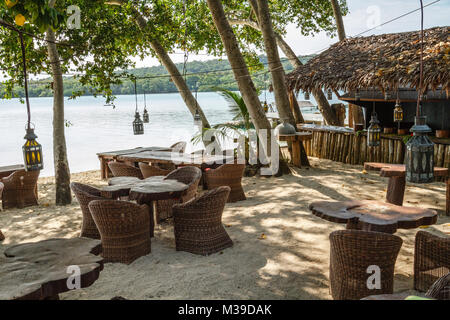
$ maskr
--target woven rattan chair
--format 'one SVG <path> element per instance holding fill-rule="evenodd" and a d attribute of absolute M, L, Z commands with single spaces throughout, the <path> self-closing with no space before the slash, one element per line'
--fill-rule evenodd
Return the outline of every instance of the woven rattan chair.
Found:
<path fill-rule="evenodd" d="M 205 169 L 204 174 L 204 179 L 206 187 L 209 190 L 216 188 L 220 186 L 229 186 L 231 190 L 228 200 L 228 202 L 234 202 L 238 201 L 247 200 L 241 183 L 243 175 L 245 168 L 245 164 L 224 164 L 219 167 L 215 169 Z"/>
<path fill-rule="evenodd" d="M 389 294 L 393 294 L 393 285 L 394 269 L 397 256 L 402 245 L 402 239 L 397 236 L 389 234 L 368 231 L 354 230 L 341 230 L 330 233 L 330 280 L 332 297 L 337 300 L 347 300 L 360 299 L 369 295 Z M 368 279 L 372 274 L 367 272 L 369 266 L 379 266 L 381 287 L 380 289 L 369 289 L 367 283 Z"/>
<path fill-rule="evenodd" d="M 157 201 L 156 206 L 156 213 L 157 221 L 163 220 L 172 217 L 172 208 L 175 203 L 182 203 L 188 201 L 196 196 L 198 189 L 199 183 L 202 176 L 201 170 L 199 168 L 192 166 L 185 166 L 177 169 L 168 174 L 164 179 L 169 179 L 176 180 L 185 184 L 189 186 L 189 187 L 186 193 L 181 199 L 177 200 L 173 199 L 163 200 Z"/>
<path fill-rule="evenodd" d="M 117 262 L 129 264 L 138 258 L 151 253 L 150 226 L 150 220 L 149 209 L 147 205 L 138 205 L 127 201 L 107 200 L 94 200 L 89 203 L 89 208 L 100 233 L 102 246 L 103 250 L 102 255 L 106 262 Z"/>
<path fill-rule="evenodd" d="M 38 205 L 37 183 L 40 171 L 33 171 L 17 170 L 7 177 L 0 179 L 0 181 L 4 186 L 2 194 L 2 205 L 3 209 L 12 208 L 16 207 L 21 208 L 29 206 Z"/>
<path fill-rule="evenodd" d="M 414 266 L 414 288 L 419 291 L 427 291 L 436 280 L 450 272 L 450 237 L 443 238 L 424 231 L 420 231 L 416 233 L 415 243 Z"/>
<path fill-rule="evenodd" d="M 140 179 L 143 179 L 143 177 L 140 169 L 120 162 L 109 162 L 108 165 L 114 177 L 121 177 L 123 176 L 136 177 Z"/>
<path fill-rule="evenodd" d="M 433 284 L 428 290 L 426 294 L 426 296 L 432 298 L 440 300 L 450 300 L 450 272 L 440 278 L 435 282 Z"/>
<path fill-rule="evenodd" d="M 222 224 L 222 215 L 230 190 L 226 185 L 206 192 L 200 196 L 182 204 L 177 204 L 173 206 L 174 223 L 174 231 L 177 251 L 185 251 L 196 254 L 207 255 L 218 252 L 233 245 L 233 243 Z"/>
<path fill-rule="evenodd" d="M 90 211 L 88 206 L 91 201 L 96 200 L 108 200 L 105 198 L 101 197 L 101 194 L 99 190 L 90 186 L 75 182 L 71 182 L 70 186 L 76 197 L 80 205 L 81 210 L 83 218 L 82 223 L 81 232 L 80 236 L 90 238 L 96 239 L 100 239 L 100 234 L 96 225 L 93 219 Z"/>
<path fill-rule="evenodd" d="M 171 171 L 169 170 L 165 170 L 158 167 L 149 165 L 150 164 L 140 162 L 139 165 L 142 175 L 144 179 L 147 178 L 155 176 L 164 176 L 168 175 Z"/>

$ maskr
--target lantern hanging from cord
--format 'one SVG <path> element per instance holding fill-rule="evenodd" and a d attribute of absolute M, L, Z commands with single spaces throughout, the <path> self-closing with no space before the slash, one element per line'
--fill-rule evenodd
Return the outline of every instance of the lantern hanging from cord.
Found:
<path fill-rule="evenodd" d="M 368 129 L 367 138 L 367 143 L 369 147 L 376 147 L 380 146 L 380 138 L 381 130 L 380 123 L 377 118 L 377 115 L 375 111 L 375 100 L 373 103 L 373 110 L 370 122 L 370 125 Z"/>
<path fill-rule="evenodd" d="M 135 116 L 135 118 L 132 124 L 133 125 L 133 129 L 134 135 L 140 135 L 144 134 L 144 127 L 143 122 L 140 117 L 140 115 L 138 109 L 137 93 L 137 89 L 136 78 L 134 78 L 135 99 L 136 103 Z"/>
<path fill-rule="evenodd" d="M 24 84 L 26 100 L 28 118 L 25 137 L 26 141 L 22 148 L 24 158 L 25 168 L 26 171 L 37 171 L 43 169 L 43 163 L 42 146 L 36 141 L 37 137 L 34 132 L 34 128 L 31 127 L 31 115 L 29 99 L 27 77 L 26 60 L 25 53 L 25 49 L 22 32 L 19 31 L 19 36 L 21 45 L 24 80 Z"/>
<path fill-rule="evenodd" d="M 329 88 L 327 91 L 327 98 L 328 100 L 332 100 L 332 90 Z"/>
<path fill-rule="evenodd" d="M 199 84 L 198 85 L 198 81 L 195 86 L 196 91 L 195 94 L 196 106 L 196 110 L 194 116 L 194 126 L 200 130 L 202 130 L 203 126 L 203 124 L 201 116 L 199 112 L 198 100 L 197 100 Z"/>
<path fill-rule="evenodd" d="M 269 111 L 269 107 L 267 101 L 267 73 L 264 73 L 264 87 L 265 85 L 264 93 L 264 97 L 263 108 L 265 113 L 267 113 Z"/>
<path fill-rule="evenodd" d="M 306 100 L 310 100 L 310 93 L 307 91 L 305 91 L 304 94 L 304 99 Z"/>
<path fill-rule="evenodd" d="M 398 122 L 399 124 L 402 120 L 403 121 L 404 114 L 403 113 L 403 109 L 400 103 L 399 94 L 397 90 L 397 96 L 396 103 L 394 109 L 394 122 Z"/>
<path fill-rule="evenodd" d="M 146 99 L 146 94 L 144 90 L 144 104 L 143 119 L 143 123 L 149 123 L 149 114 L 147 110 Z"/>
<path fill-rule="evenodd" d="M 426 125 L 426 116 L 421 116 L 421 112 L 423 93 L 423 39 L 424 35 L 423 28 L 423 1 L 420 0 L 421 8 L 421 20 L 420 49 L 420 77 L 416 110 L 415 124 L 410 130 L 413 134 L 413 135 L 406 144 L 406 153 L 405 157 L 406 171 L 406 179 L 408 182 L 421 183 L 428 183 L 434 181 L 434 145 L 427 135 L 431 131 L 430 127 Z"/>

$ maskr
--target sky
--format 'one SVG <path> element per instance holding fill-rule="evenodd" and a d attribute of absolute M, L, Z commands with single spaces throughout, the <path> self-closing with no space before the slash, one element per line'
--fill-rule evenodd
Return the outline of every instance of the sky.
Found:
<path fill-rule="evenodd" d="M 350 11 L 343 19 L 347 37 L 351 37 L 410 11 L 420 8 L 420 1 L 414 0 L 346 0 Z M 290 25 L 285 39 L 297 55 L 303 55 L 319 53 L 334 43 L 338 41 L 337 37 L 333 38 L 328 37 L 325 32 L 306 37 L 302 36 L 296 26 Z M 424 9 L 424 28 L 428 28 L 438 26 L 446 26 L 450 25 L 450 0 L 441 0 Z M 397 20 L 364 34 L 366 36 L 387 33 L 404 32 L 418 30 L 420 29 L 420 10 Z M 152 58 L 147 58 L 142 61 L 135 59 L 136 67 L 146 67 L 159 65 L 158 59 Z M 215 59 L 215 57 L 203 55 L 197 55 L 189 54 L 189 61 Z M 174 54 L 171 57 L 175 63 L 183 63 L 183 54 Z M 424 6 L 435 1 L 437 0 L 424 0 Z M 281 57 L 285 55 L 280 52 Z"/>

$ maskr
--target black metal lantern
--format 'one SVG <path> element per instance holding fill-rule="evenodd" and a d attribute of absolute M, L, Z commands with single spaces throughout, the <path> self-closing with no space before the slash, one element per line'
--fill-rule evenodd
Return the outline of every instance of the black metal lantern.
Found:
<path fill-rule="evenodd" d="M 197 106 L 194 116 L 194 126 L 200 130 L 202 130 L 203 126 L 203 124 L 201 116 L 199 112 L 198 102 L 197 98 L 198 94 L 198 90 L 199 86 L 198 81 L 195 86 L 196 91 L 195 92 L 196 107 Z"/>
<path fill-rule="evenodd" d="M 149 123 L 149 114 L 147 110 L 146 101 L 146 94 L 144 90 L 144 105 L 143 118 L 143 122 L 145 123 Z"/>
<path fill-rule="evenodd" d="M 26 139 L 26 143 L 22 146 L 25 166 L 26 171 L 35 171 L 43 169 L 43 165 L 42 146 L 36 141 L 37 137 L 34 132 L 34 128 L 28 127 L 24 139 Z"/>
<path fill-rule="evenodd" d="M 377 118 L 377 114 L 374 112 L 372 115 L 369 128 L 368 127 L 367 143 L 369 147 L 376 147 L 380 146 L 380 140 L 381 128 L 379 124 L 380 123 Z"/>
<path fill-rule="evenodd" d="M 310 93 L 307 91 L 305 91 L 304 94 L 304 99 L 306 100 L 310 100 Z"/>
<path fill-rule="evenodd" d="M 133 122 L 133 129 L 134 135 L 140 135 L 144 134 L 144 126 L 143 122 L 140 117 L 140 115 L 138 111 L 136 111 L 135 115 L 135 119 Z"/>
<path fill-rule="evenodd" d="M 332 91 L 333 90 L 329 89 L 327 91 L 327 98 L 328 100 L 332 100 Z"/>
<path fill-rule="evenodd" d="M 140 115 L 138 111 L 137 92 L 137 89 L 136 78 L 134 78 L 135 99 L 136 103 L 135 116 L 135 118 L 132 124 L 133 128 L 134 135 L 140 135 L 144 134 L 144 127 L 143 122 L 140 117 Z"/>
<path fill-rule="evenodd" d="M 421 100 L 423 92 L 423 1 L 420 0 L 421 8 L 421 32 L 420 36 L 421 44 L 420 67 L 420 82 L 419 86 L 415 121 L 415 125 L 409 130 L 413 133 L 413 137 L 406 143 L 406 153 L 405 157 L 406 169 L 406 179 L 408 182 L 423 183 L 428 183 L 434 181 L 434 144 L 426 134 L 432 131 L 426 124 L 426 117 L 420 115 L 421 109 Z"/>
<path fill-rule="evenodd" d="M 403 121 L 404 114 L 403 113 L 403 109 L 401 105 L 399 100 L 397 98 L 394 110 L 394 122 L 399 122 Z"/>
<path fill-rule="evenodd" d="M 22 32 L 18 30 L 21 45 L 24 80 L 24 85 L 26 101 L 27 109 L 27 114 L 28 118 L 27 123 L 26 134 L 24 138 L 26 141 L 22 148 L 24 160 L 25 168 L 26 171 L 37 171 L 43 169 L 43 163 L 42 146 L 36 141 L 37 137 L 34 132 L 34 128 L 31 128 L 31 115 L 29 97 L 28 90 L 27 71 L 26 64 L 25 49 Z"/>
<path fill-rule="evenodd" d="M 269 111 L 269 107 L 267 101 L 265 101 L 263 102 L 263 106 L 264 112 L 268 113 L 267 112 Z"/>

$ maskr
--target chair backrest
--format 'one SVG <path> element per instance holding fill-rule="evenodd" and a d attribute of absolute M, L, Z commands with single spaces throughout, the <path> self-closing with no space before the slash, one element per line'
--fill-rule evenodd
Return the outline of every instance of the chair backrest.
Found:
<path fill-rule="evenodd" d="M 200 169 L 196 167 L 192 166 L 184 166 L 186 167 L 181 167 L 173 171 L 167 175 L 164 179 L 169 179 L 176 180 L 185 184 L 190 185 L 198 180 L 200 180 L 202 173 Z"/>
<path fill-rule="evenodd" d="M 149 165 L 150 164 L 140 162 L 139 165 L 139 167 L 143 176 L 144 179 L 147 178 L 155 176 L 164 176 L 168 175 L 171 171 L 172 170 L 168 170 L 162 169 L 158 167 Z"/>
<path fill-rule="evenodd" d="M 74 193 L 79 203 L 82 210 L 82 211 L 87 210 L 88 210 L 88 205 L 91 201 L 96 200 L 105 200 L 106 198 L 101 197 L 101 194 L 99 190 L 93 187 L 83 184 L 75 182 L 72 182 L 70 185 L 71 189 Z"/>
<path fill-rule="evenodd" d="M 435 282 L 433 284 L 429 289 L 426 294 L 426 296 L 432 298 L 440 300 L 450 300 L 450 272 L 448 272 L 448 273 L 440 278 Z"/>
<path fill-rule="evenodd" d="M 385 293 L 392 293 L 393 287 L 393 278 L 395 263 L 400 249 L 402 245 L 402 239 L 397 236 L 385 233 L 357 230 L 341 230 L 330 233 L 330 251 L 331 255 L 330 260 L 330 272 L 331 290 L 333 298 L 338 299 L 359 299 L 371 295 Z M 378 290 L 368 288 L 367 283 L 370 273 L 369 267 L 374 266 L 379 269 L 382 289 Z"/>
<path fill-rule="evenodd" d="M 89 203 L 89 209 L 102 237 L 114 235 L 130 235 L 131 230 L 142 225 L 150 228 L 150 223 L 147 205 L 139 205 L 128 201 L 112 200 L 94 200 Z"/>
<path fill-rule="evenodd" d="M 9 176 L 2 179 L 3 183 L 4 181 L 5 186 L 23 189 L 31 189 L 35 188 L 37 181 L 39 177 L 40 171 L 33 171 L 17 170 L 9 175 Z"/>
<path fill-rule="evenodd" d="M 172 149 L 173 153 L 174 152 L 184 153 L 187 145 L 187 143 L 183 141 L 181 141 L 176 143 L 169 147 Z"/>
<path fill-rule="evenodd" d="M 140 169 L 120 162 L 108 162 L 108 166 L 110 169 L 114 177 L 128 176 L 135 177 L 142 179 L 143 177 Z"/>
<path fill-rule="evenodd" d="M 206 215 L 217 215 L 221 217 L 224 208 L 228 198 L 231 188 L 227 186 L 222 186 L 208 191 L 199 196 L 192 199 L 184 203 L 178 204 L 173 205 L 173 212 L 175 219 L 178 212 L 180 217 L 193 218 L 197 217 L 202 218 L 206 218 Z"/>

